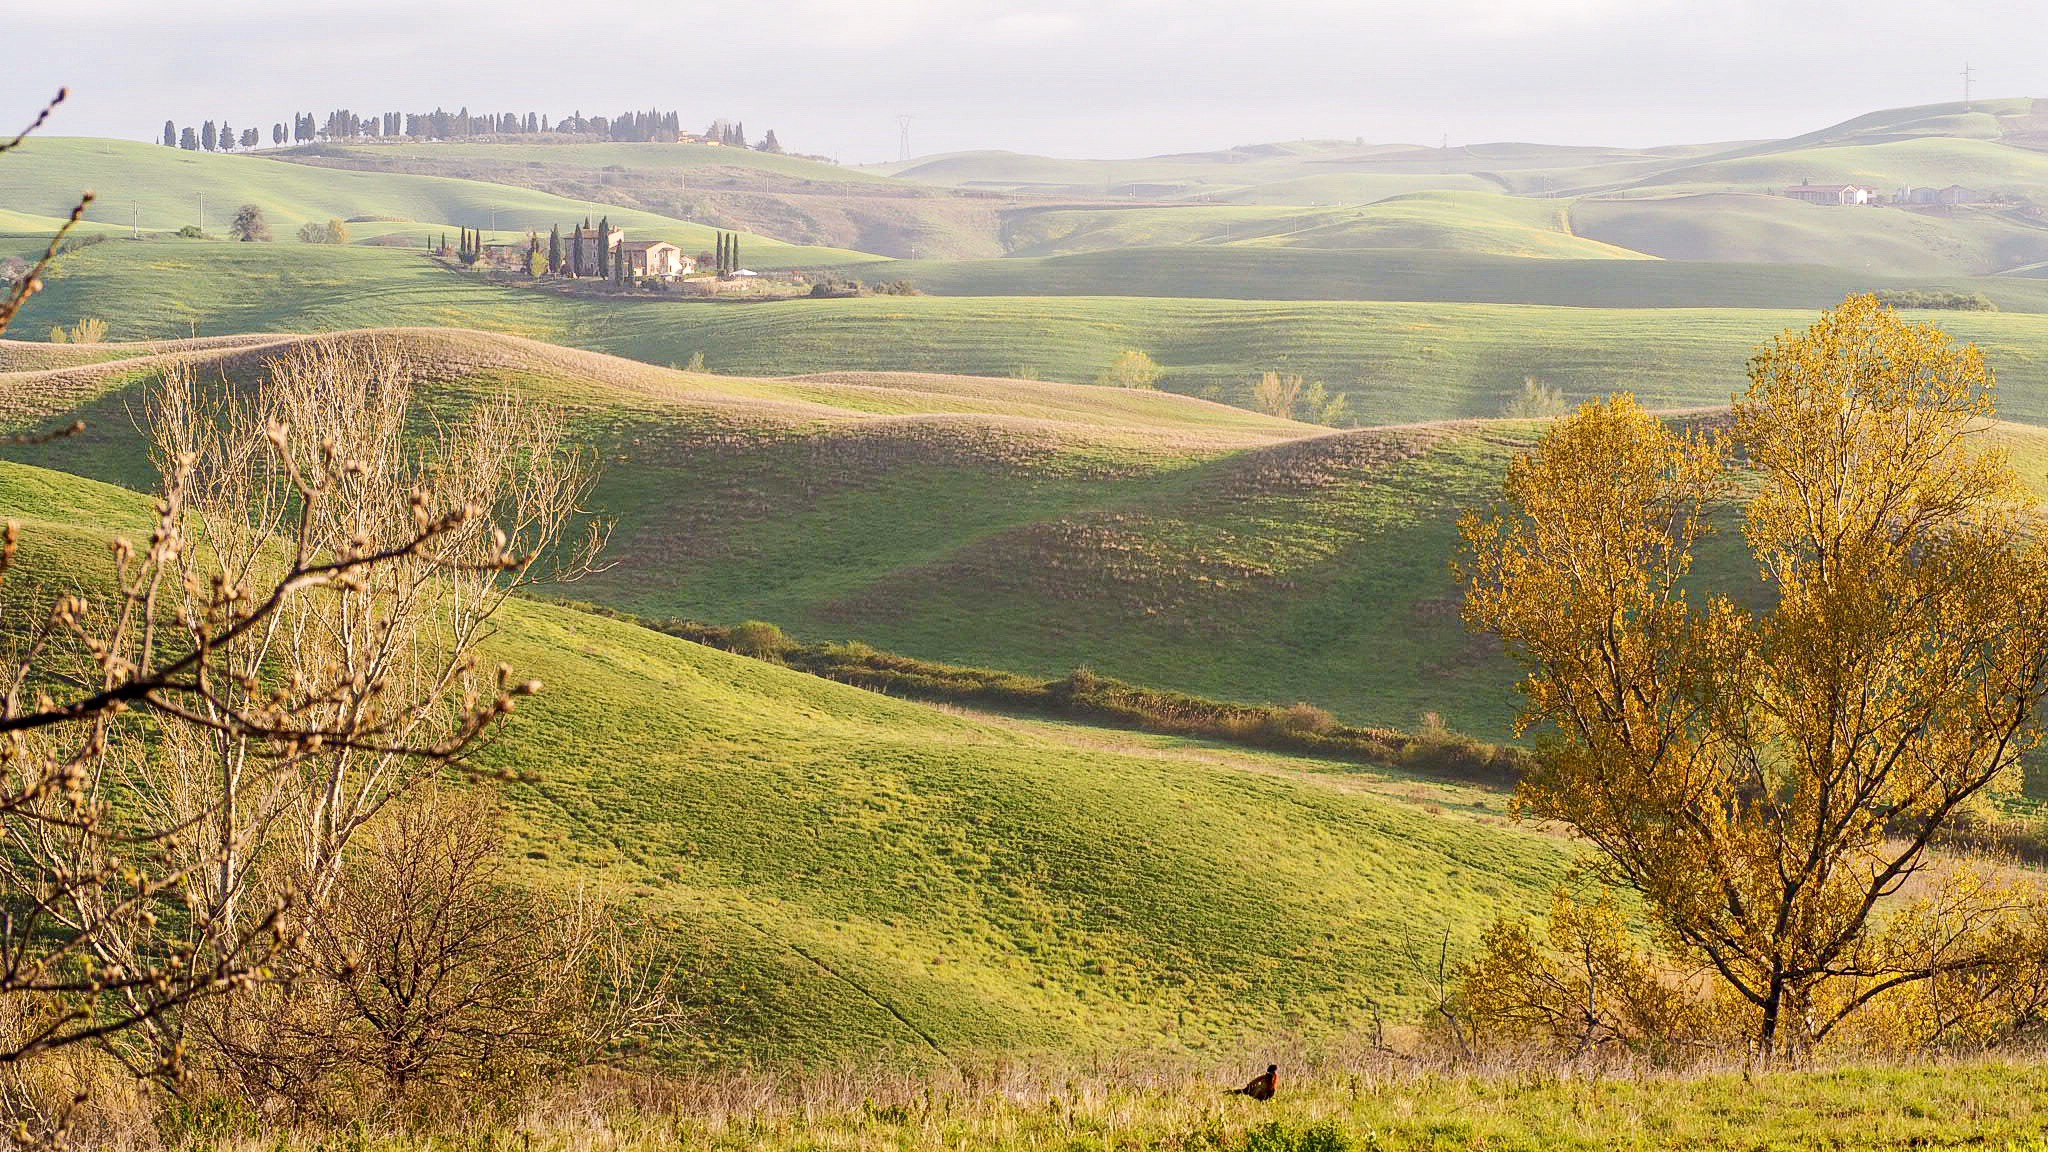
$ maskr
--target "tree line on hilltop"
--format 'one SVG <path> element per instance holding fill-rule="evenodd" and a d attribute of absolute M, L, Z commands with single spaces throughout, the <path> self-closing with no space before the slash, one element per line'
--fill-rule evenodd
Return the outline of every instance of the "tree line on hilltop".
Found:
<path fill-rule="evenodd" d="M 472 113 L 465 107 L 452 113 L 441 109 L 420 113 L 385 112 L 360 115 L 348 109 L 331 110 L 323 120 L 314 112 L 294 113 L 290 120 L 272 123 L 268 135 L 273 146 L 321 141 L 390 138 L 438 140 L 558 133 L 592 137 L 615 142 L 708 142 L 778 154 L 784 150 L 772 128 L 750 145 L 742 122 L 715 119 L 700 135 L 683 130 L 679 112 L 654 109 L 626 112 L 614 117 L 583 117 L 580 111 L 556 121 L 535 112 Z M 167 118 L 161 131 L 162 144 L 191 151 L 231 151 L 256 148 L 263 142 L 263 131 L 253 127 L 237 131 L 225 120 L 182 126 Z"/>

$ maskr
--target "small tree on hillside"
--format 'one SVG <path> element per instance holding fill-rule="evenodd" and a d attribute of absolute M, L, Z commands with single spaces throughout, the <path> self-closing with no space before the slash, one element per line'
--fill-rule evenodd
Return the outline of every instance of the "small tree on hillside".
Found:
<path fill-rule="evenodd" d="M 338 219 L 331 219 L 324 223 L 309 222 L 301 226 L 297 234 L 300 241 L 305 243 L 329 245 L 346 243 L 349 235 L 345 222 Z"/>
<path fill-rule="evenodd" d="M 1304 380 L 1298 375 L 1266 371 L 1254 385 L 1253 394 L 1254 407 L 1265 414 L 1285 419 L 1293 419 L 1304 388 Z"/>
<path fill-rule="evenodd" d="M 164 146 L 169 147 L 175 147 L 177 142 L 177 130 L 173 121 L 167 119 L 164 124 L 161 138 Z"/>
<path fill-rule="evenodd" d="M 1315 381 L 1303 392 L 1298 405 L 1301 414 L 1299 418 L 1308 422 L 1334 427 L 1347 425 L 1351 419 L 1349 394 L 1341 392 L 1330 392 L 1321 381 Z"/>
<path fill-rule="evenodd" d="M 1506 419 L 1540 419 L 1564 415 L 1570 408 L 1561 390 L 1545 384 L 1534 375 L 1524 376 L 1518 391 L 1509 397 L 1502 405 L 1501 414 Z"/>
<path fill-rule="evenodd" d="M 559 274 L 563 271 L 562 266 L 562 247 L 558 226 L 551 226 L 546 261 L 546 270 L 550 275 Z"/>
<path fill-rule="evenodd" d="M 1626 396 L 1580 408 L 1509 469 L 1505 511 L 1464 521 L 1468 622 L 1500 637 L 1527 672 L 1522 728 L 1540 733 L 1539 755 L 1516 796 L 1524 810 L 1568 825 L 1599 849 L 1604 879 L 1639 893 L 1679 966 L 1708 972 L 1736 1007 L 1755 1052 L 1766 1061 L 1806 1053 L 1869 1007 L 1935 991 L 1968 1003 L 2047 950 L 2040 890 L 1929 867 L 1929 846 L 1995 791 L 2016 785 L 2021 760 L 2043 742 L 2039 707 L 2048 695 L 2048 552 L 2032 501 L 1996 443 L 1982 439 L 1994 407 L 1984 357 L 1932 326 L 1908 324 L 1865 296 L 1764 347 L 1725 439 L 1669 428 Z M 1755 477 L 1743 533 L 1772 596 L 1761 610 L 1690 587 L 1693 553 L 1730 489 L 1737 460 Z M 1479 965 L 1517 964 L 1510 948 Z"/>
<path fill-rule="evenodd" d="M 248 202 L 239 208 L 229 227 L 229 235 L 238 241 L 251 242 L 268 242 L 273 238 L 264 213 L 260 206 Z"/>
<path fill-rule="evenodd" d="M 1163 369 L 1152 357 L 1140 350 L 1131 349 L 1120 352 L 1098 378 L 1097 384 L 1126 388 L 1147 389 L 1154 388 L 1163 375 Z"/>

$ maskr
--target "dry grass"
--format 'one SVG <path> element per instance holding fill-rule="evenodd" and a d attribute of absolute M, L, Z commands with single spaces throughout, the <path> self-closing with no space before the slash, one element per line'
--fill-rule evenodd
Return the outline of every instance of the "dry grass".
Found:
<path fill-rule="evenodd" d="M 1369 1050 L 1307 1052 L 1285 1041 L 1227 1058 L 1164 1060 L 1140 1056 L 997 1064 L 931 1073 L 821 1069 L 793 1075 L 756 1071 L 670 1080 L 601 1073 L 502 1113 L 482 1105 L 466 1115 L 362 1123 L 345 1130 L 295 1129 L 226 1110 L 187 1109 L 157 1132 L 137 1124 L 130 1113 L 94 1118 L 93 1146 L 141 1151 L 176 1146 L 231 1152 L 529 1150 L 536 1152 L 738 1152 L 961 1152 L 965 1150 L 1214 1150 L 1218 1152 L 1526 1150 L 1804 1150 L 1980 1149 L 2038 1152 L 2048 1071 L 2024 1058 L 1951 1060 L 1908 1065 L 1855 1064 L 1748 1075 L 1734 1065 L 1678 1074 L 1505 1060 L 1479 1065 L 1403 1058 Z M 1281 1065 L 1280 1094 L 1266 1105 L 1225 1094 L 1270 1059 Z"/>

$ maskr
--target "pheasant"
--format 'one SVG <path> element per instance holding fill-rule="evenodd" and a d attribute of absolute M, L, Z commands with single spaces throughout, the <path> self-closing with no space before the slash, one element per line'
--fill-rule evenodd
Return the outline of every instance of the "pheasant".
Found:
<path fill-rule="evenodd" d="M 1269 1065 L 1263 1074 L 1254 1078 L 1243 1087 L 1229 1090 L 1226 1094 L 1242 1095 L 1261 1102 L 1269 1100 L 1275 1095 L 1277 1065 Z"/>

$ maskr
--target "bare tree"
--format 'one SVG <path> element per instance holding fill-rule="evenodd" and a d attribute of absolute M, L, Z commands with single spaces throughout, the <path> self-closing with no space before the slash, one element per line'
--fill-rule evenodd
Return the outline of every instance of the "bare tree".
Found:
<path fill-rule="evenodd" d="M 22 823 L 13 839 L 16 877 L 132 875 L 148 878 L 149 895 L 131 908 L 104 882 L 79 886 L 51 903 L 50 918 L 77 937 L 98 970 L 151 975 L 115 988 L 122 1017 L 149 1024 L 147 1056 L 174 1069 L 186 1026 L 179 989 L 240 985 L 255 966 L 290 969 L 280 952 L 300 939 L 331 892 L 349 842 L 385 804 L 446 764 L 462 764 L 519 696 L 539 688 L 479 659 L 498 610 L 560 541 L 590 480 L 581 458 L 565 449 L 561 417 L 504 399 L 414 445 L 408 431 L 411 392 L 404 363 L 391 348 L 316 346 L 276 360 L 255 396 L 210 400 L 188 373 L 170 371 L 153 405 L 152 430 L 167 489 L 152 551 L 122 568 L 124 610 L 79 632 L 89 656 L 126 674 L 147 670 L 166 630 L 190 648 L 190 668 L 144 699 L 147 713 L 110 730 L 91 754 L 72 803 L 94 816 Z M 595 532 L 549 572 L 573 576 L 602 540 Z M 134 841 L 152 846 L 140 859 L 123 846 Z"/>
<path fill-rule="evenodd" d="M 463 763 L 535 684 L 478 660 L 498 606 L 553 552 L 589 481 L 581 459 L 563 453 L 561 420 L 500 400 L 415 451 L 404 437 L 408 391 L 389 356 L 327 351 L 287 359 L 255 398 L 208 403 L 190 378 L 173 376 L 159 396 L 156 436 L 163 481 L 142 542 L 116 537 L 102 566 L 28 542 L 15 522 L 0 537 L 0 634 L 7 642 L 0 701 L 0 1065 L 85 1041 L 141 1036 L 154 1043 L 112 1048 L 144 1070 L 176 1071 L 186 1009 L 258 982 L 303 937 L 306 916 L 330 891 L 349 840 L 387 801 L 443 765 Z M 0 304 L 0 332 L 28 300 L 89 197 Z M 567 559 L 571 569 L 597 546 L 596 533 Z"/>
<path fill-rule="evenodd" d="M 311 930 L 295 981 L 231 1001 L 204 1015 L 202 1049 L 223 1081 L 259 1102 L 280 1098 L 303 1112 L 383 1100 L 399 1106 L 438 1086 L 458 1083 L 471 1107 L 482 1105 L 479 1087 L 504 1088 L 599 1059 L 633 1036 L 684 1019 L 673 970 L 621 929 L 604 904 L 583 894 L 560 898 L 515 886 L 507 880 L 500 818 L 485 795 L 435 787 L 404 803 L 374 827 L 335 885 L 331 900 Z"/>

